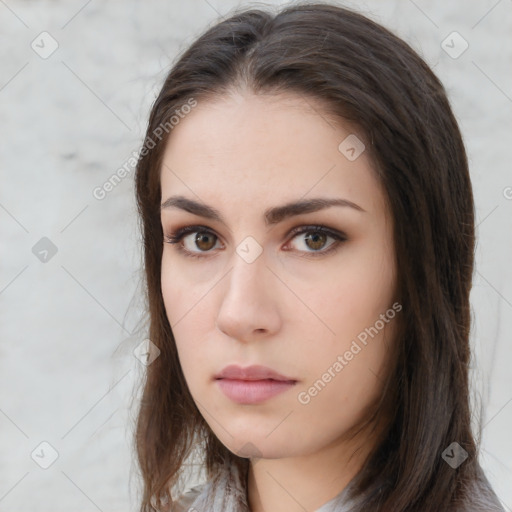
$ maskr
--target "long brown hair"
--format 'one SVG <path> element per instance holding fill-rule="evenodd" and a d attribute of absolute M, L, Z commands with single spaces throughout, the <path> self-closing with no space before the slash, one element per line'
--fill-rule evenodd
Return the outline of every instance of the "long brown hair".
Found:
<path fill-rule="evenodd" d="M 357 475 L 356 493 L 365 493 L 364 510 L 401 512 L 454 510 L 479 473 L 478 445 L 472 432 L 468 375 L 470 319 L 469 294 L 472 282 L 474 250 L 474 204 L 464 144 L 442 84 L 414 50 L 391 32 L 358 13 L 330 4 L 310 4 L 291 5 L 274 14 L 259 9 L 239 10 L 210 28 L 184 51 L 172 68 L 151 111 L 144 145 L 151 150 L 141 152 L 136 171 L 136 194 L 143 238 L 150 340 L 160 349 L 160 355 L 147 369 L 137 422 L 135 443 L 144 486 L 140 512 L 161 510 L 162 504 L 171 504 L 183 467 L 195 446 L 200 446 L 207 475 L 212 477 L 224 461 L 245 468 L 248 459 L 235 455 L 219 442 L 198 410 L 188 390 L 164 306 L 161 290 L 162 229 L 160 222 L 160 168 L 167 138 L 172 136 L 171 118 L 191 100 L 200 103 L 242 87 L 256 93 L 294 92 L 323 103 L 327 115 L 352 123 L 359 129 L 387 197 L 394 224 L 394 243 L 398 272 L 397 290 L 403 309 L 399 323 L 394 366 L 387 379 L 381 404 L 394 404 L 387 412 L 391 419 L 384 436 Z M 468 453 L 468 459 L 455 470 L 442 459 L 442 452 L 455 441 Z"/>

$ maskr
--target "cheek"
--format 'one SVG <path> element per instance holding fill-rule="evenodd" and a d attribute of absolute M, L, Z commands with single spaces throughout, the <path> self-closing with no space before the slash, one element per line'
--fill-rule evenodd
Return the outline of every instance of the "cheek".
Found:
<path fill-rule="evenodd" d="M 161 290 L 167 317 L 174 332 L 175 328 L 183 323 L 185 319 L 202 314 L 202 308 L 204 308 L 204 303 L 203 299 L 207 294 L 213 283 L 198 278 L 198 271 L 194 272 L 195 266 L 188 265 L 188 267 L 180 266 L 180 260 L 165 250 L 162 258 L 161 279 Z"/>
<path fill-rule="evenodd" d="M 345 260 L 333 290 L 333 298 L 330 311 L 334 315 L 337 308 L 337 316 L 343 315 L 345 325 L 353 324 L 363 329 L 373 324 L 392 304 L 394 294 L 396 274 L 392 251 L 383 248 L 386 241 L 381 239 L 381 243 L 375 243 L 378 237 L 369 238 Z"/>
<path fill-rule="evenodd" d="M 311 338 L 322 332 L 326 334 L 327 348 L 331 344 L 333 349 L 341 349 L 360 333 L 374 325 L 377 320 L 391 307 L 394 297 L 394 272 L 392 267 L 374 258 L 362 256 L 353 260 L 345 259 L 342 265 L 329 274 L 329 279 L 316 282 L 318 286 L 298 293 L 318 319 L 316 321 L 310 313 L 306 314 L 297 311 L 293 313 L 305 332 L 311 332 Z M 294 290 L 300 290 L 299 283 Z"/>
<path fill-rule="evenodd" d="M 381 392 L 385 376 L 385 366 L 393 353 L 392 344 L 398 313 L 392 308 L 395 279 L 395 272 L 391 257 L 368 246 L 367 250 L 358 252 L 356 256 L 345 258 L 344 265 L 339 265 L 337 273 L 332 273 L 329 284 L 320 289 L 321 293 L 310 296 L 312 307 L 332 333 L 325 337 L 317 335 L 322 326 L 319 321 L 314 325 L 306 319 L 302 320 L 301 330 L 306 341 L 301 348 L 302 367 L 307 369 L 307 375 L 301 390 L 306 391 L 313 386 L 310 404 L 306 406 L 319 411 L 323 408 L 329 408 L 329 402 L 333 405 L 340 419 L 357 416 Z"/>
<path fill-rule="evenodd" d="M 319 351 L 319 345 L 309 347 L 302 351 L 303 367 L 310 368 L 301 388 L 297 390 L 297 395 L 302 392 L 297 410 L 304 422 L 304 427 L 312 432 L 322 432 L 322 437 L 327 438 L 338 435 L 350 428 L 364 417 L 367 407 L 379 397 L 384 385 L 385 375 L 385 365 L 393 353 L 384 338 L 392 340 L 392 320 L 384 329 L 364 344 L 349 337 L 338 336 L 335 344 L 326 351 Z"/>
<path fill-rule="evenodd" d="M 215 292 L 212 286 L 218 279 L 212 280 L 211 273 L 208 280 L 198 279 L 198 273 L 189 269 L 186 271 L 176 264 L 176 258 L 167 257 L 162 258 L 161 285 L 162 294 L 166 315 L 174 336 L 179 359 L 186 380 L 193 397 L 197 396 L 198 391 L 213 374 L 210 346 L 212 342 L 212 329 L 216 321 L 215 312 L 211 302 Z"/>
<path fill-rule="evenodd" d="M 205 323 L 200 318 L 192 317 L 190 313 L 184 317 L 179 316 L 177 322 L 172 329 L 177 349 L 179 362 L 189 389 L 193 397 L 202 400 L 199 396 L 206 382 L 213 377 L 211 359 L 208 349 L 208 344 L 207 329 Z"/>
<path fill-rule="evenodd" d="M 179 300 L 178 297 L 186 297 L 185 292 L 184 284 L 176 273 L 169 271 L 170 266 L 163 262 L 161 274 L 161 286 L 162 296 L 167 317 L 172 329 L 177 322 L 179 318 L 183 316 L 185 312 L 182 301 Z"/>

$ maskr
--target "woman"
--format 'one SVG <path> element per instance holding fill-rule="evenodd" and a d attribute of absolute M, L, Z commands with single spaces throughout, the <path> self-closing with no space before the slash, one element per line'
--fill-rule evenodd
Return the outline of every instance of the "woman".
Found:
<path fill-rule="evenodd" d="M 470 313 L 469 304 L 474 252 L 474 206 L 467 161 L 461 135 L 441 84 L 421 58 L 405 43 L 385 29 L 357 13 L 333 5 L 303 4 L 285 8 L 276 15 L 259 10 L 242 11 L 212 27 L 186 50 L 170 72 L 153 106 L 136 176 L 136 191 L 143 232 L 151 342 L 159 354 L 149 366 L 138 419 L 136 443 L 144 484 L 141 510 L 247 511 L 504 511 L 478 463 L 478 444 L 471 431 L 468 378 Z M 183 495 L 180 483 L 196 449 L 208 480 Z"/>

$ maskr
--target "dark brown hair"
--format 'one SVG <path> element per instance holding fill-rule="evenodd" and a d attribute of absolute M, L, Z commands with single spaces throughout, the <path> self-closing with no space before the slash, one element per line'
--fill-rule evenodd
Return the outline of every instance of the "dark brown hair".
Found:
<path fill-rule="evenodd" d="M 415 51 L 389 31 L 360 14 L 330 4 L 296 4 L 274 14 L 258 9 L 238 11 L 211 27 L 183 52 L 169 73 L 151 111 L 145 142 L 152 150 L 141 153 L 136 170 L 136 194 L 143 236 L 150 339 L 162 353 L 148 368 L 136 428 L 136 448 L 144 484 L 141 511 L 148 512 L 172 503 L 171 493 L 194 446 L 202 446 L 207 476 L 212 476 L 224 461 L 246 468 L 247 459 L 234 454 L 219 442 L 201 415 L 188 390 L 163 302 L 160 279 L 163 238 L 160 217 L 160 172 L 167 134 L 154 143 L 154 135 L 191 97 L 200 103 L 242 88 L 256 94 L 293 93 L 322 102 L 326 114 L 357 126 L 387 197 L 394 224 L 394 243 L 398 272 L 397 290 L 404 311 L 400 315 L 393 371 L 389 373 L 380 402 L 369 420 L 382 412 L 391 418 L 386 432 L 357 475 L 355 493 L 366 493 L 362 510 L 402 512 L 455 510 L 478 475 L 477 443 L 471 429 L 468 371 L 470 356 L 470 294 L 474 254 L 474 205 L 467 160 L 461 135 L 442 84 Z M 470 455 L 456 470 L 449 466 L 440 455 L 454 441 Z"/>

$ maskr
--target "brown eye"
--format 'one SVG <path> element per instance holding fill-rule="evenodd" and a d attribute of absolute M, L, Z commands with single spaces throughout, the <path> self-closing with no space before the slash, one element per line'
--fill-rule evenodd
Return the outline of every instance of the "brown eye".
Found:
<path fill-rule="evenodd" d="M 311 249 L 316 251 L 322 249 L 326 242 L 329 237 L 324 233 L 314 232 L 316 233 L 309 233 L 305 236 L 304 241 L 307 247 Z"/>
<path fill-rule="evenodd" d="M 323 226 L 308 226 L 301 227 L 293 231 L 293 244 L 298 252 L 302 253 L 306 256 L 320 256 L 325 255 L 333 251 L 337 250 L 342 242 L 346 241 L 346 237 L 343 233 L 334 231 Z"/>
<path fill-rule="evenodd" d="M 207 232 L 197 232 L 194 242 L 199 250 L 204 251 L 208 251 L 215 246 L 216 236 L 211 233 Z"/>
<path fill-rule="evenodd" d="M 164 242 L 175 245 L 177 250 L 186 256 L 195 257 L 206 257 L 213 253 L 219 238 L 212 232 L 202 226 L 186 226 L 170 234 L 164 235 Z"/>

